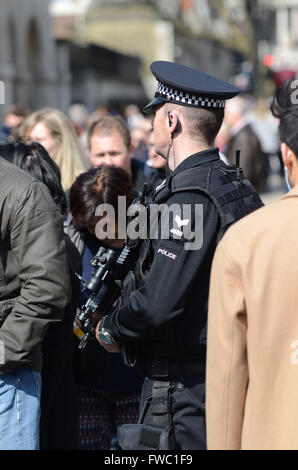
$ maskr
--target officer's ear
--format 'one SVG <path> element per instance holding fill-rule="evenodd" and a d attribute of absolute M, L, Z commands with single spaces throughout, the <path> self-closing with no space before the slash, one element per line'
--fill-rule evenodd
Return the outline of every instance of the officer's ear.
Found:
<path fill-rule="evenodd" d="M 168 114 L 168 123 L 172 137 L 174 137 L 174 133 L 176 133 L 180 131 L 181 129 L 181 124 L 178 116 L 175 112 L 169 111 Z"/>

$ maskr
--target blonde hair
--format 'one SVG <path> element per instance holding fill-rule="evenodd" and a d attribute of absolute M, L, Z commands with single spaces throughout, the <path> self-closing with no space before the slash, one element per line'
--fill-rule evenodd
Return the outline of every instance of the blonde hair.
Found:
<path fill-rule="evenodd" d="M 19 134 L 24 137 L 28 137 L 34 126 L 40 122 L 42 122 L 49 130 L 52 135 L 59 144 L 59 147 L 55 161 L 59 168 L 61 173 L 61 182 L 64 189 L 65 190 L 69 189 L 77 176 L 86 171 L 89 167 L 87 159 L 84 155 L 79 143 L 71 122 L 65 114 L 59 110 L 52 108 L 46 108 L 32 113 L 24 120 L 20 128 Z"/>

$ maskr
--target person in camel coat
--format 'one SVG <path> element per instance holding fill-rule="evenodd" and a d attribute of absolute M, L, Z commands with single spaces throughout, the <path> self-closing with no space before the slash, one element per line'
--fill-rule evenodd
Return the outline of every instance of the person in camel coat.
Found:
<path fill-rule="evenodd" d="M 298 382 L 298 237 L 298 106 L 282 106 L 281 100 L 276 100 L 273 109 L 274 115 L 280 118 L 279 129 L 283 161 L 288 173 L 290 183 L 293 189 L 277 202 L 254 212 L 241 220 L 229 229 L 217 247 L 212 267 L 208 318 L 206 411 L 207 417 L 207 445 L 209 450 L 252 450 L 285 450 L 298 448 L 298 402 L 297 398 Z"/>

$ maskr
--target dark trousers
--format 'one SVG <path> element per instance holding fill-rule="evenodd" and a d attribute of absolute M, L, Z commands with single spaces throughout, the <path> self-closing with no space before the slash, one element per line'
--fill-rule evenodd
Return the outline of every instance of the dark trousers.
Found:
<path fill-rule="evenodd" d="M 170 400 L 171 406 L 171 413 L 177 450 L 206 450 L 205 402 L 205 377 L 197 377 L 195 378 L 186 378 L 172 379 L 171 384 Z M 145 378 L 142 390 L 142 394 L 140 406 L 140 417 L 144 409 L 146 409 L 142 423 L 152 425 L 153 421 L 151 410 L 151 406 L 152 388 L 154 379 L 150 378 Z"/>

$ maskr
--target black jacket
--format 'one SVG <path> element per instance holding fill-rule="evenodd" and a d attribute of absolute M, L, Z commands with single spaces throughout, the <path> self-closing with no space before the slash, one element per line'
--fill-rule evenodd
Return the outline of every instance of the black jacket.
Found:
<path fill-rule="evenodd" d="M 145 284 L 131 295 L 129 304 L 114 313 L 106 320 L 105 327 L 110 330 L 115 338 L 120 341 L 126 340 L 137 340 L 139 354 L 149 359 L 197 356 L 204 355 L 206 331 L 206 309 L 208 296 L 209 280 L 212 259 L 216 244 L 216 238 L 219 222 L 219 217 L 216 209 L 209 199 L 198 193 L 184 192 L 170 195 L 165 204 L 169 206 L 176 203 L 182 210 L 183 204 L 191 204 L 191 221 L 187 223 L 193 232 L 195 228 L 195 204 L 203 206 L 203 236 L 204 242 L 201 248 L 196 250 L 185 250 L 185 238 L 175 239 L 171 229 L 181 229 L 172 217 L 168 231 L 169 239 L 157 239 L 154 244 L 154 258 Z M 172 175 L 192 166 L 193 161 L 191 157 L 181 163 Z M 206 161 L 219 159 L 218 154 L 206 154 Z"/>
<path fill-rule="evenodd" d="M 144 284 L 130 295 L 130 300 L 127 305 L 117 310 L 105 319 L 105 326 L 119 343 L 135 343 L 139 357 L 147 359 L 173 359 L 205 361 L 207 318 L 207 307 L 211 266 L 221 222 L 217 208 L 204 192 L 183 190 L 176 193 L 170 193 L 163 203 L 167 207 L 174 205 L 181 210 L 181 216 L 174 215 L 169 217 L 169 227 L 165 229 L 168 240 L 160 236 L 153 243 L 154 254 L 151 266 Z M 219 164 L 220 160 L 217 148 L 190 156 L 179 165 L 166 181 L 189 169 L 193 175 L 202 171 L 203 166 L 211 169 Z M 189 245 L 189 232 L 196 233 L 197 242 L 193 250 Z M 242 200 L 239 200 L 239 205 L 236 201 L 236 212 L 241 213 Z M 158 197 L 160 187 L 153 197 L 153 203 Z M 184 205 L 188 205 L 191 210 L 184 213 Z M 186 226 L 186 231 L 182 234 L 182 226 Z M 259 205 L 263 204 L 256 195 Z M 223 185 L 226 177 L 222 176 Z M 252 203 L 250 211 L 254 210 Z M 166 218 L 160 217 L 161 222 Z"/>

